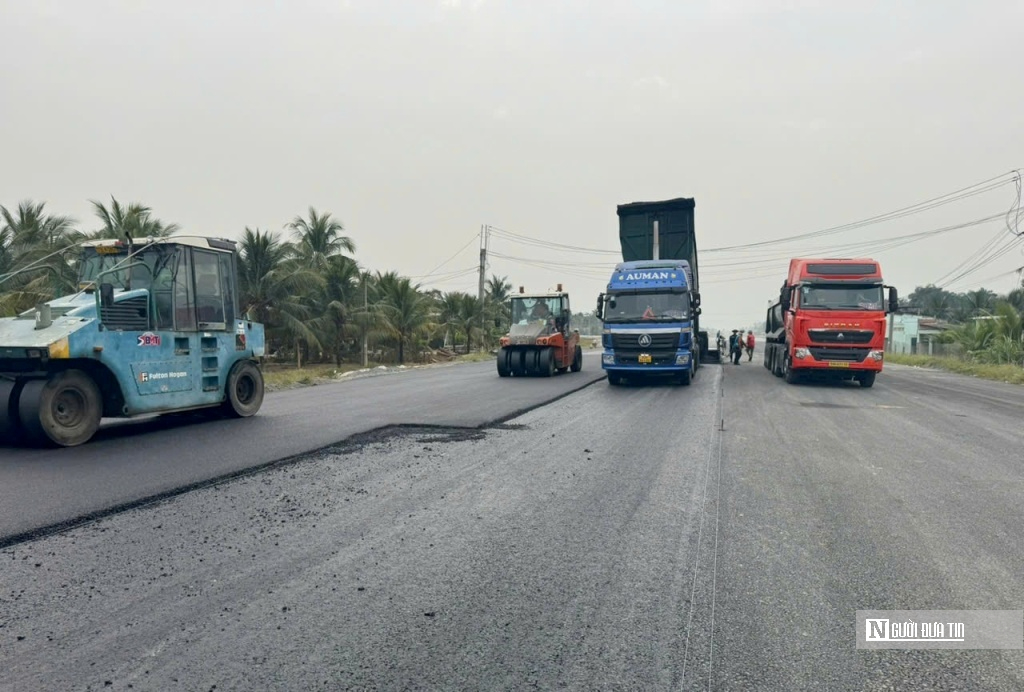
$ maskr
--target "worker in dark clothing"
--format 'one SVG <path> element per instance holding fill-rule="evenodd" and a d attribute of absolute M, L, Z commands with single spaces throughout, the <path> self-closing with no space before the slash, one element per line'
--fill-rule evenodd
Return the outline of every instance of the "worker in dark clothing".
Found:
<path fill-rule="evenodd" d="M 729 338 L 729 344 L 730 358 L 733 364 L 739 364 L 742 352 L 742 338 L 738 330 L 734 329 Z"/>

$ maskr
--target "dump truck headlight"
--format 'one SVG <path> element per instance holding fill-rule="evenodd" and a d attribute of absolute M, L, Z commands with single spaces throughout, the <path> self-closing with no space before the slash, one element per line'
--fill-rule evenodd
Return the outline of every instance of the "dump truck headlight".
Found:
<path fill-rule="evenodd" d="M 868 352 L 868 358 L 877 362 L 883 361 L 884 356 L 884 352 L 880 350 L 873 350 Z"/>
<path fill-rule="evenodd" d="M 602 363 L 605 364 L 611 365 L 615 363 L 615 359 L 614 354 L 602 354 Z"/>
<path fill-rule="evenodd" d="M 676 362 L 677 365 L 687 365 L 690 360 L 689 354 L 683 354 L 681 355 L 677 355 Z"/>
<path fill-rule="evenodd" d="M 803 359 L 809 357 L 810 353 L 809 349 L 801 347 L 796 349 L 795 348 L 794 357 L 798 359 Z"/>

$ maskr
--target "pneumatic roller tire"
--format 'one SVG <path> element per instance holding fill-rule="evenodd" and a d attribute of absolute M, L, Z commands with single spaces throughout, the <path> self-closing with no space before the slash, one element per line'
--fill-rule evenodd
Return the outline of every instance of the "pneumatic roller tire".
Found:
<path fill-rule="evenodd" d="M 15 444 L 20 437 L 20 426 L 18 420 L 18 400 L 21 388 L 21 383 L 14 381 L 0 378 L 0 444 Z"/>
<path fill-rule="evenodd" d="M 499 351 L 496 360 L 497 366 L 497 370 L 499 377 L 507 377 L 512 374 L 511 363 L 511 356 L 509 349 L 502 347 Z"/>
<path fill-rule="evenodd" d="M 554 375 L 555 371 L 554 352 L 554 348 L 544 348 L 539 351 L 538 356 L 538 375 L 545 377 L 550 377 Z"/>
<path fill-rule="evenodd" d="M 254 416 L 261 407 L 264 397 L 264 380 L 261 370 L 252 361 L 244 360 L 235 364 L 228 377 L 226 388 L 226 395 L 223 405 L 223 411 L 229 416 L 239 418 Z"/>
<path fill-rule="evenodd" d="M 80 370 L 68 370 L 51 374 L 47 380 L 31 380 L 26 382 L 19 398 L 18 407 L 19 418 L 27 438 L 33 443 L 50 446 L 70 447 L 80 445 L 90 440 L 98 429 L 102 415 L 102 399 L 98 388 L 92 378 Z"/>
<path fill-rule="evenodd" d="M 514 349 L 510 350 L 509 359 L 509 365 L 512 375 L 516 377 L 523 377 L 526 373 L 522 350 Z"/>
<path fill-rule="evenodd" d="M 572 363 L 570 367 L 571 372 L 580 372 L 582 368 L 582 362 L 583 356 L 582 349 L 578 344 L 575 349 Z"/>
<path fill-rule="evenodd" d="M 524 351 L 524 362 L 526 375 L 531 377 L 538 376 L 540 371 L 539 356 L 539 352 L 535 349 Z"/>

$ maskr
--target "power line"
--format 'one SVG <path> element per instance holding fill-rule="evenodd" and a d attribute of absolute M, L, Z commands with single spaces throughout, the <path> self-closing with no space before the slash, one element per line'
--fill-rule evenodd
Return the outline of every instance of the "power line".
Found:
<path fill-rule="evenodd" d="M 984 193 L 1014 182 L 1015 178 L 1006 178 L 1015 172 L 1009 172 L 974 184 L 964 188 L 905 207 L 857 221 L 816 231 L 783 238 L 746 244 L 707 249 L 703 252 L 717 252 L 761 247 L 834 234 L 857 229 L 870 225 L 893 220 L 932 209 Z"/>
<path fill-rule="evenodd" d="M 940 285 L 941 289 L 952 285 L 981 268 L 990 264 L 1018 246 L 1024 241 L 1024 236 L 1016 236 L 1011 234 L 1008 239 L 1004 237 L 1004 244 L 1000 247 L 991 249 L 986 256 L 979 257 L 972 265 L 964 270 L 953 278 Z"/>
<path fill-rule="evenodd" d="M 453 260 L 478 238 L 480 234 L 474 234 L 469 241 L 454 254 L 429 272 L 423 275 L 419 275 L 420 278 L 425 278 L 431 276 L 439 269 Z M 413 279 L 418 277 L 409 277 Z"/>
<path fill-rule="evenodd" d="M 1020 174 L 1017 170 L 987 179 L 966 187 L 904 207 L 856 221 L 810 232 L 766 241 L 729 246 L 706 248 L 701 253 L 731 252 L 752 250 L 814 238 L 819 238 L 859 229 L 871 225 L 899 219 L 992 191 L 1012 183 L 1018 187 L 1018 201 L 1020 197 Z M 544 248 L 577 253 L 619 256 L 619 251 L 587 247 L 539 239 L 519 233 L 488 225 L 487 229 L 496 235 L 512 242 Z M 1022 211 L 1018 202 L 1013 224 L 1019 228 L 1019 217 Z"/>

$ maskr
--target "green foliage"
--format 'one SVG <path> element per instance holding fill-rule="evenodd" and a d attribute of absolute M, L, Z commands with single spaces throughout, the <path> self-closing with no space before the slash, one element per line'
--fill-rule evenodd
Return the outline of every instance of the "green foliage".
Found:
<path fill-rule="evenodd" d="M 1020 384 L 1024 384 L 1024 369 L 1020 365 L 1002 364 L 990 364 L 970 362 L 956 358 L 920 355 L 898 354 L 886 354 L 886 361 L 898 364 L 942 370 L 998 381 Z"/>

